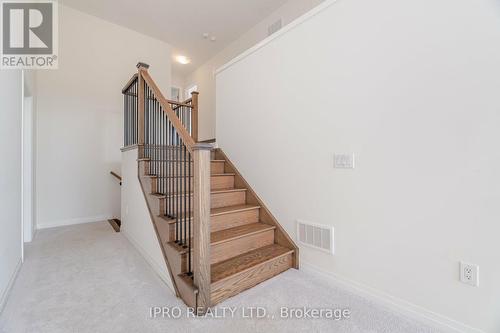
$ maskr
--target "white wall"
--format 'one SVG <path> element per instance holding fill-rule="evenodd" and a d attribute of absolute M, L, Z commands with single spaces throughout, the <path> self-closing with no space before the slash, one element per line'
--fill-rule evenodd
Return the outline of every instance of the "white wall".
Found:
<path fill-rule="evenodd" d="M 287 230 L 295 236 L 295 219 L 335 226 L 337 252 L 334 256 L 301 247 L 301 261 L 381 295 L 390 295 L 402 306 L 403 300 L 419 307 L 420 313 L 466 331 L 473 331 L 460 323 L 493 333 L 500 331 L 500 230 L 498 205 L 500 201 L 500 131 L 500 45 L 500 4 L 493 0 L 433 0 L 411 1 L 385 0 L 352 0 L 338 2 L 221 71 L 217 76 L 217 141 Z M 462 260 L 480 265 L 480 286 L 476 288 L 459 283 L 458 264 Z M 355 152 L 358 167 L 354 170 L 333 169 L 334 152 Z"/>
<path fill-rule="evenodd" d="M 22 72 L 17 70 L 0 70 L 0 151 L 3 159 L 0 165 L 0 265 L 0 311 L 2 310 L 9 290 L 13 282 L 15 275 L 21 264 L 22 254 L 22 196 L 21 192 L 22 170 L 22 107 L 23 93 Z"/>
<path fill-rule="evenodd" d="M 275 11 L 236 40 L 215 56 L 198 68 L 184 79 L 184 88 L 190 86 L 197 85 L 200 93 L 199 98 L 199 102 L 200 140 L 205 140 L 215 138 L 216 126 L 216 111 L 215 70 L 245 50 L 251 47 L 264 39 L 268 36 L 268 27 L 281 18 L 284 26 L 291 22 L 299 16 L 323 1 L 324 0 L 290 0 Z"/>
<path fill-rule="evenodd" d="M 32 242 L 36 229 L 35 216 L 35 210 L 36 204 L 35 200 L 36 196 L 35 183 L 35 159 L 36 153 L 35 149 L 36 145 L 35 138 L 36 114 L 36 70 L 25 70 L 24 75 L 23 118 L 23 190 L 23 238 L 24 242 Z"/>
<path fill-rule="evenodd" d="M 135 65 L 140 61 L 151 64 L 150 72 L 160 88 L 167 92 L 170 88 L 170 45 L 67 7 L 61 6 L 60 11 L 60 41 L 59 70 L 40 71 L 37 79 L 38 95 L 37 148 L 37 222 L 39 227 L 48 227 L 66 224 L 96 221 L 114 217 L 120 210 L 120 189 L 115 179 L 109 175 L 110 170 L 120 171 L 122 136 L 123 99 L 121 93 L 122 88 L 136 70 Z"/>
<path fill-rule="evenodd" d="M 182 76 L 177 74 L 173 71 L 172 70 L 171 86 L 174 87 L 180 88 L 183 95 L 184 91 L 185 85 L 184 79 L 186 79 Z M 183 100 L 185 96 L 181 96 L 181 100 Z M 173 97 L 169 95 L 170 99 L 171 98 Z M 168 92 L 170 95 L 170 90 Z"/>
<path fill-rule="evenodd" d="M 138 153 L 137 149 L 122 152 L 122 167 L 121 171 L 123 180 L 122 191 L 122 200 L 121 204 L 122 210 L 122 224 L 121 231 L 138 250 L 149 263 L 154 270 L 169 287 L 174 293 L 174 288 L 153 226 L 150 215 L 138 177 L 138 162 L 137 164 Z"/>

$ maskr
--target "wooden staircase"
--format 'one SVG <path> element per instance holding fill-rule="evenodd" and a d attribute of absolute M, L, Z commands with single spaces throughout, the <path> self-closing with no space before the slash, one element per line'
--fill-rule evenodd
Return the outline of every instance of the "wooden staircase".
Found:
<path fill-rule="evenodd" d="M 148 133 L 144 144 L 137 140 L 138 152 L 139 178 L 155 229 L 177 294 L 189 306 L 203 313 L 208 308 L 291 268 L 298 268 L 298 248 L 220 148 L 215 150 L 211 146 L 188 141 L 193 136 L 192 116 L 198 112 L 190 108 L 189 123 L 181 113 L 175 114 L 176 102 L 165 100 L 147 72 L 147 67 L 142 65 L 136 78 L 138 86 L 142 84 L 152 90 L 155 100 L 159 106 L 160 122 L 155 125 L 167 129 L 165 141 L 161 131 L 153 134 L 154 144 L 148 143 Z M 145 97 L 138 96 L 137 118 L 140 119 L 140 104 L 152 97 L 146 93 Z M 171 129 L 184 140 L 170 138 Z M 181 137 L 184 131 L 189 133 L 190 137 Z M 190 105 L 189 101 L 178 104 Z"/>

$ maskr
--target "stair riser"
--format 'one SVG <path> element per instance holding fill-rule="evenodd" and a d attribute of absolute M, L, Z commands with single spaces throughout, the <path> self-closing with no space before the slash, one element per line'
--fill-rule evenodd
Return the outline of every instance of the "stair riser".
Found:
<path fill-rule="evenodd" d="M 213 194 L 211 196 L 211 208 L 219 208 L 229 206 L 242 205 L 246 203 L 246 191 L 240 191 L 236 192 L 232 192 Z"/>
<path fill-rule="evenodd" d="M 211 295 L 212 305 L 215 305 L 228 298 L 236 295 L 242 292 L 291 268 L 293 264 L 293 259 L 292 254 L 287 254 L 287 255 L 280 257 L 254 267 L 250 269 L 234 275 L 227 279 L 216 282 L 211 284 Z"/>
<path fill-rule="evenodd" d="M 259 207 L 254 209 L 245 211 L 225 214 L 211 217 L 211 231 L 213 232 L 227 229 L 240 226 L 259 222 Z"/>
<path fill-rule="evenodd" d="M 233 189 L 235 184 L 235 176 L 233 175 L 229 175 L 227 176 L 212 176 L 211 179 L 211 190 L 214 190 Z"/>
<path fill-rule="evenodd" d="M 241 191 L 239 192 L 216 193 L 211 195 L 211 208 L 218 208 L 227 206 L 240 205 L 245 204 L 246 200 L 246 191 Z M 166 198 L 159 198 L 159 212 L 165 212 Z M 181 212 L 186 212 L 188 208 L 183 208 Z M 177 211 L 176 207 L 173 208 L 173 213 L 176 213 Z"/>
<path fill-rule="evenodd" d="M 215 244 L 211 246 L 211 265 L 231 258 L 239 255 L 274 243 L 274 231 L 273 229 L 256 234 L 246 236 L 219 244 Z"/>
<path fill-rule="evenodd" d="M 246 236 L 222 243 L 211 245 L 211 264 L 213 264 L 232 258 L 239 255 L 274 243 L 274 230 L 269 230 L 260 233 Z M 187 252 L 181 255 L 183 265 L 183 269 L 182 273 L 185 273 L 187 268 Z M 175 240 L 175 227 L 171 227 L 172 233 L 171 232 L 172 238 L 171 242 Z"/>
<path fill-rule="evenodd" d="M 220 174 L 225 172 L 225 164 L 222 160 L 222 162 L 216 162 L 212 161 L 211 164 L 211 174 Z"/>
<path fill-rule="evenodd" d="M 223 230 L 245 225 L 259 222 L 259 208 L 251 210 L 216 216 L 211 216 L 211 232 Z M 175 224 L 171 223 L 172 224 L 166 223 L 162 223 L 162 227 L 167 228 L 169 236 L 169 241 L 175 240 Z"/>
<path fill-rule="evenodd" d="M 189 191 L 189 190 L 193 191 L 194 187 L 193 179 L 192 177 L 188 179 L 180 178 L 171 178 L 168 180 L 166 192 L 168 194 L 173 193 L 184 192 L 184 190 Z M 233 189 L 234 187 L 234 175 L 225 175 L 223 176 L 211 176 L 211 190 L 216 191 L 216 190 Z M 156 178 L 151 178 L 152 184 L 152 188 L 158 191 L 160 188 L 158 182 L 163 180 Z"/>

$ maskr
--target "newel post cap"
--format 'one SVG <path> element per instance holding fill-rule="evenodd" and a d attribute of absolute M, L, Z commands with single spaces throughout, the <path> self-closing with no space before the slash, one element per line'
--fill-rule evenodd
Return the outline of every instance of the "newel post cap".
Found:
<path fill-rule="evenodd" d="M 147 64 L 142 62 L 138 62 L 137 66 L 135 66 L 139 69 L 147 69 L 145 70 L 149 69 L 150 66 Z"/>

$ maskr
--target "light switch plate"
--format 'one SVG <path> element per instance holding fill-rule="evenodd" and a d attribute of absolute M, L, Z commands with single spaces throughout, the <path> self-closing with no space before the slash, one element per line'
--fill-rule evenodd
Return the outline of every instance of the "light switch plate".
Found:
<path fill-rule="evenodd" d="M 334 167 L 340 169 L 354 169 L 355 167 L 355 158 L 354 154 L 335 154 L 334 157 Z"/>

